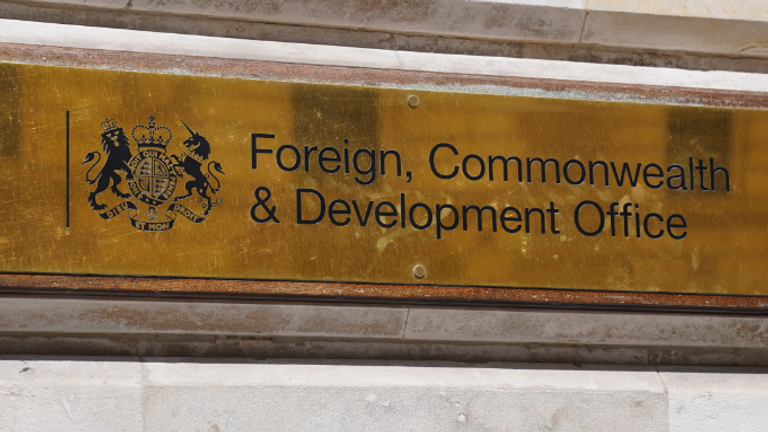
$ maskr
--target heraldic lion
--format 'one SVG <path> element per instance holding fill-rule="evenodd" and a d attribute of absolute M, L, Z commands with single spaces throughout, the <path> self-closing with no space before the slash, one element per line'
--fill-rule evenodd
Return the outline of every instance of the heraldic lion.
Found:
<path fill-rule="evenodd" d="M 123 193 L 118 187 L 122 180 L 119 172 L 124 171 L 127 180 L 131 180 L 133 176 L 128 164 L 131 158 L 130 143 L 122 128 L 116 127 L 116 123 L 112 120 L 111 127 L 101 134 L 103 150 L 106 155 L 106 161 L 94 179 L 89 178 L 90 172 L 94 169 L 101 159 L 101 152 L 93 151 L 88 153 L 81 165 L 94 161 L 84 176 L 88 184 L 97 184 L 96 189 L 89 194 L 88 201 L 94 210 L 102 210 L 106 208 L 106 204 L 99 204 L 96 200 L 96 196 L 111 186 L 112 193 L 122 199 L 131 198 L 130 194 Z"/>
<path fill-rule="evenodd" d="M 206 167 L 209 174 L 203 174 L 202 170 L 203 164 L 208 158 L 211 151 L 209 142 L 204 137 L 193 131 L 185 124 L 184 124 L 193 135 L 182 143 L 190 152 L 177 166 L 182 167 L 186 173 L 192 177 L 185 185 L 188 194 L 174 198 L 174 202 L 190 197 L 194 190 L 198 194 L 201 200 L 205 200 L 203 215 L 207 215 L 211 208 L 211 198 L 208 194 L 209 189 L 211 193 L 216 194 L 220 187 L 220 183 L 211 170 L 211 164 L 216 172 L 223 173 L 220 163 L 213 161 L 209 161 Z M 216 180 L 217 186 L 214 188 L 209 181 L 209 177 Z"/>

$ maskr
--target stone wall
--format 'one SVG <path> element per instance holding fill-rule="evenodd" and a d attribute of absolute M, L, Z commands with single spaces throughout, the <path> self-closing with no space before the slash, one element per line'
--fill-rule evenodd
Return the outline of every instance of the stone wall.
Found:
<path fill-rule="evenodd" d="M 104 362 L 87 359 L 63 360 L 0 360 L 0 389 L 3 403 L 0 407 L 0 429 L 12 431 L 238 431 L 285 431 L 308 430 L 339 431 L 444 431 L 448 430 L 551 431 L 760 431 L 768 417 L 763 407 L 768 400 L 768 379 L 762 370 L 732 370 L 728 372 L 667 368 L 635 368 L 543 367 L 503 364 L 466 365 L 448 364 L 389 364 L 380 362 L 316 364 L 262 361 L 205 363 L 170 359 L 140 360 L 116 358 Z"/>

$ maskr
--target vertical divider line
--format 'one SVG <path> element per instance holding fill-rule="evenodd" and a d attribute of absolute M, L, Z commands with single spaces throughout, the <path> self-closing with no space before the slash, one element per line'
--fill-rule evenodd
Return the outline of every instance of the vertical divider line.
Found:
<path fill-rule="evenodd" d="M 68 109 L 66 112 L 66 228 L 70 228 L 70 112 Z"/>

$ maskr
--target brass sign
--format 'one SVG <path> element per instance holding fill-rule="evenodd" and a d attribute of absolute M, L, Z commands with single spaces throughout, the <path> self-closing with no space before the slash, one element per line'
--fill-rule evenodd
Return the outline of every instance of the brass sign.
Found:
<path fill-rule="evenodd" d="M 10 64 L 0 64 L 0 272 L 229 278 L 712 293 L 768 295 L 768 111 L 537 98 L 326 85 Z"/>

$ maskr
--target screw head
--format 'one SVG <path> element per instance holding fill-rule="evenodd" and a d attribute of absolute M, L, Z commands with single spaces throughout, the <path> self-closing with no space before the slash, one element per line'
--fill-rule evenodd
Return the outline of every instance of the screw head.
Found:
<path fill-rule="evenodd" d="M 422 264 L 418 264 L 413 267 L 413 273 L 416 278 L 420 279 L 426 276 L 426 269 Z"/>
<path fill-rule="evenodd" d="M 407 100 L 408 105 L 413 108 L 419 107 L 418 106 L 420 102 L 419 97 L 415 95 L 410 95 Z"/>

